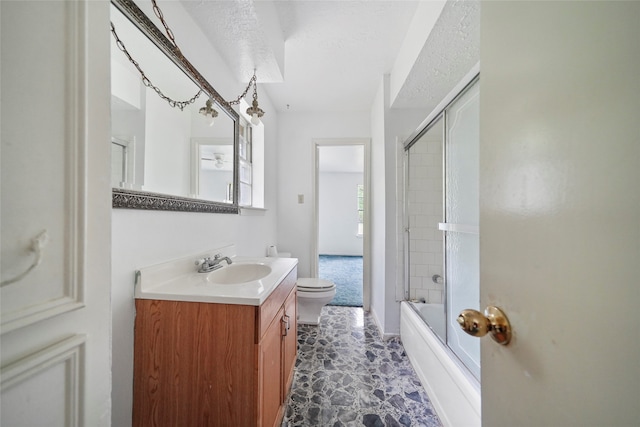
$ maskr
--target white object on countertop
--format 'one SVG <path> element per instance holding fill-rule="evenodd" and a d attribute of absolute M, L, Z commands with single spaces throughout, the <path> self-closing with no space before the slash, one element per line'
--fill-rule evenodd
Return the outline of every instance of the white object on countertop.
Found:
<path fill-rule="evenodd" d="M 267 256 L 270 257 L 278 257 L 278 251 L 276 246 L 274 245 L 272 245 L 268 247 L 267 252 Z"/>

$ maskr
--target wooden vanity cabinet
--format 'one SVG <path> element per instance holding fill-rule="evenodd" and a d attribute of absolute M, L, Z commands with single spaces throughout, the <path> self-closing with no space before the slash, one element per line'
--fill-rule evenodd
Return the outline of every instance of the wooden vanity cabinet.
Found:
<path fill-rule="evenodd" d="M 273 427 L 280 425 L 284 412 L 286 398 L 290 389 L 297 350 L 296 327 L 296 284 L 297 270 L 295 267 L 261 306 L 137 299 L 135 325 L 133 426 L 243 426 Z"/>

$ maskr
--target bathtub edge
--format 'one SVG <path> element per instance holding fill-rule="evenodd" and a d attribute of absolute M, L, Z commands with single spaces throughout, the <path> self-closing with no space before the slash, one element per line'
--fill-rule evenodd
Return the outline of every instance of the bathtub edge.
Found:
<path fill-rule="evenodd" d="M 403 302 L 401 306 L 401 339 L 407 355 L 444 426 L 458 427 L 460 426 L 481 427 L 481 412 L 480 393 L 463 373 L 459 371 L 459 367 L 452 361 L 438 340 L 407 303 Z M 425 370 L 429 372 L 428 376 Z"/>

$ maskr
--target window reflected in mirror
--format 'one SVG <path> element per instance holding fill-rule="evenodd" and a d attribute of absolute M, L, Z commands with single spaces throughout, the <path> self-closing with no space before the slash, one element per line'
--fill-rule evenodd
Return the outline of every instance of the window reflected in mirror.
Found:
<path fill-rule="evenodd" d="M 240 196 L 239 203 L 242 206 L 252 206 L 253 200 L 253 167 L 252 163 L 253 129 L 251 124 L 242 117 L 241 116 L 239 124 L 239 183 L 240 187 L 239 198 Z"/>

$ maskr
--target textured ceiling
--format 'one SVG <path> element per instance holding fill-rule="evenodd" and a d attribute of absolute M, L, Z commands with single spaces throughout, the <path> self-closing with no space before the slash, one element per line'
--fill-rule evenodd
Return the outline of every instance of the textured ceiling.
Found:
<path fill-rule="evenodd" d="M 267 88 L 278 110 L 290 103 L 291 109 L 305 111 L 369 111 L 383 75 L 390 72 L 418 3 L 412 2 L 384 1 L 313 1 L 289 2 L 279 1 L 276 5 L 285 37 L 285 80 L 283 84 Z"/>
<path fill-rule="evenodd" d="M 431 111 L 471 69 L 479 61 L 480 15 L 480 1 L 448 1 L 404 84 L 393 104 L 393 108 L 410 108 L 421 107 Z"/>
<path fill-rule="evenodd" d="M 266 91 L 278 111 L 369 111 L 384 74 L 390 73 L 417 7 L 418 1 L 387 0 L 365 1 L 327 0 L 323 1 L 305 0 L 255 1 L 251 0 L 181 0 L 186 9 L 224 58 L 240 81 L 246 82 L 257 67 L 259 91 Z M 438 102 L 469 70 L 479 60 L 479 0 L 452 0 L 447 3 L 411 72 L 393 103 L 393 108 L 434 108 Z"/>
<path fill-rule="evenodd" d="M 278 48 L 273 46 L 267 34 L 268 23 L 264 20 L 269 18 L 273 19 L 273 15 L 260 16 L 261 5 L 249 0 L 181 0 L 184 7 L 225 60 L 234 74 L 243 82 L 248 82 L 252 75 L 255 68 L 257 70 L 259 83 L 282 82 L 282 71 L 273 51 Z M 261 2 L 263 6 L 272 2 Z"/>
<path fill-rule="evenodd" d="M 274 15 L 260 14 L 261 2 L 232 0 L 226 1 L 182 0 L 184 6 L 231 67 L 231 71 L 246 81 L 255 67 L 258 72 L 258 83 L 267 91 L 277 110 L 286 111 L 288 104 L 291 111 L 369 111 L 383 74 L 390 72 L 417 4 L 413 1 L 278 1 L 272 2 L 284 41 L 284 66 L 279 68 L 273 51 L 279 47 L 270 45 L 264 30 L 266 18 L 273 19 Z"/>

